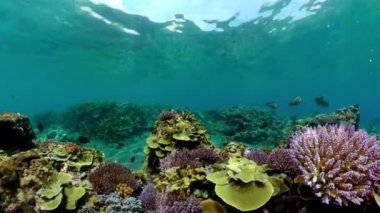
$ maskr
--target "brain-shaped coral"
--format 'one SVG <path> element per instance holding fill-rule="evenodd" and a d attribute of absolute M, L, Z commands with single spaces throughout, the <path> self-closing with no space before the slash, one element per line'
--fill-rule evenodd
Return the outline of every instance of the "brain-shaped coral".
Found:
<path fill-rule="evenodd" d="M 340 125 L 329 125 L 325 126 L 309 127 L 302 131 L 298 132 L 293 135 L 291 139 L 290 148 L 292 152 L 292 157 L 297 163 L 300 174 L 301 181 L 311 187 L 316 196 L 320 197 L 322 202 L 328 204 L 333 203 L 340 206 L 343 205 L 347 206 L 350 202 L 358 205 L 362 203 L 367 195 L 371 192 L 374 182 L 379 180 L 380 176 L 380 145 L 375 136 L 368 135 L 364 130 L 355 131 L 354 126 Z"/>

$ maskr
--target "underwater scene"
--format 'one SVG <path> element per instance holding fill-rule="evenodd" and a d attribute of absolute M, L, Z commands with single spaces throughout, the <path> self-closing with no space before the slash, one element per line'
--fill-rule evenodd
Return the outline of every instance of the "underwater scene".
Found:
<path fill-rule="evenodd" d="M 375 0 L 72 0 L 0 0 L 0 212 L 11 213 L 69 212 L 90 213 L 234 213 L 240 212 L 269 213 L 380 213 L 380 11 L 380 1 Z"/>

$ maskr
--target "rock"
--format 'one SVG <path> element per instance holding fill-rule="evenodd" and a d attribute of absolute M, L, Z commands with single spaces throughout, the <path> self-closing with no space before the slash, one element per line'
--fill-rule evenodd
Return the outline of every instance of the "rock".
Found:
<path fill-rule="evenodd" d="M 36 138 L 32 128 L 29 118 L 18 113 L 0 113 L 0 149 L 7 151 L 26 150 L 34 147 L 33 139 Z"/>

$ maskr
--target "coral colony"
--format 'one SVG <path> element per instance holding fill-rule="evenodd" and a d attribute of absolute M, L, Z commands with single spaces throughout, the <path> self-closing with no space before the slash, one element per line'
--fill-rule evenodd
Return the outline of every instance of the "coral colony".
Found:
<path fill-rule="evenodd" d="M 71 212 L 90 213 L 94 212 L 169 213 L 279 212 L 379 212 L 380 190 L 380 142 L 357 125 L 358 110 L 353 106 L 333 113 L 286 122 L 279 122 L 271 116 L 265 115 L 269 119 L 276 122 L 275 126 L 282 128 L 280 137 L 269 137 L 273 140 L 282 140 L 272 149 L 249 149 L 242 143 L 233 140 L 220 148 L 210 140 L 209 133 L 194 115 L 188 112 L 162 111 L 157 118 L 144 148 L 145 160 L 143 167 L 140 171 L 132 171 L 121 162 L 106 162 L 104 154 L 98 150 L 78 145 L 75 141 L 59 141 L 52 139 L 36 140 L 30 121 L 27 117 L 14 113 L 0 113 L 0 208 L 6 212 Z M 91 104 L 74 107 L 67 116 L 77 121 L 75 128 L 83 128 L 88 135 L 96 129 L 105 128 L 94 136 L 109 139 L 110 144 L 130 133 L 142 130 L 137 126 L 124 133 L 118 127 L 113 125 L 115 116 L 111 111 L 117 109 L 116 114 L 125 113 L 125 107 L 141 115 L 134 106 L 123 106 L 121 111 L 115 104 Z M 225 129 L 236 139 L 239 132 L 231 133 L 242 129 L 247 139 L 250 131 L 255 133 L 251 115 L 239 115 L 238 109 L 226 112 L 213 112 L 207 116 L 211 119 L 223 115 L 224 123 L 232 123 L 233 127 Z M 146 128 L 147 123 L 138 118 L 125 116 L 119 125 L 140 125 Z M 243 120 L 248 125 L 236 127 L 238 120 Z M 118 133 L 113 136 L 107 136 L 108 131 Z M 78 113 L 83 115 L 83 120 L 79 121 Z M 274 124 L 264 124 L 271 128 Z M 254 115 L 260 114 L 257 110 Z"/>

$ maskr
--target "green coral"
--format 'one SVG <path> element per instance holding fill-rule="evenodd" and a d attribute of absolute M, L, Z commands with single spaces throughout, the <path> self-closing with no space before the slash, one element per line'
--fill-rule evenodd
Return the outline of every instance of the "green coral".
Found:
<path fill-rule="evenodd" d="M 76 209 L 76 205 L 77 201 L 85 195 L 86 191 L 86 190 L 84 187 L 80 186 L 74 187 L 76 186 L 67 186 L 69 187 L 65 187 L 64 192 L 66 198 L 67 196 L 67 200 L 65 208 L 68 210 L 72 210 Z"/>
<path fill-rule="evenodd" d="M 186 112 L 178 113 L 174 111 L 165 111 L 160 114 L 161 119 L 158 119 L 155 124 L 153 132 L 147 139 L 147 145 L 144 150 L 146 155 L 145 170 L 148 173 L 158 173 L 159 160 L 174 150 L 185 148 L 192 149 L 201 146 L 212 146 L 207 132 L 192 114 Z M 162 118 L 166 114 L 167 118 Z"/>
<path fill-rule="evenodd" d="M 44 147 L 44 152 L 41 153 L 52 161 L 60 162 L 68 166 L 71 170 L 76 171 L 81 171 L 85 167 L 87 168 L 91 166 L 95 166 L 99 165 L 99 163 L 104 161 L 104 154 L 103 152 L 88 148 L 84 148 L 78 151 L 73 153 L 69 153 L 65 148 L 65 143 L 53 143 L 48 147 Z"/>
<path fill-rule="evenodd" d="M 51 181 L 49 185 L 45 186 L 37 191 L 37 196 L 38 196 L 36 200 L 38 205 L 39 205 L 41 210 L 48 210 L 48 211 L 56 209 L 60 204 L 62 200 L 63 197 L 62 192 L 63 186 L 71 181 L 72 177 L 69 173 L 60 172 L 55 175 L 55 178 Z"/>
<path fill-rule="evenodd" d="M 69 174 L 64 172 L 60 172 L 56 174 L 55 179 L 48 185 L 44 187 L 37 191 L 37 197 L 36 201 L 41 210 L 46 210 L 48 211 L 57 209 L 60 205 L 64 196 L 66 201 L 65 208 L 68 210 L 72 210 L 76 209 L 76 205 L 77 201 L 85 195 L 86 189 L 82 186 L 74 186 L 70 184 L 73 177 Z"/>
<path fill-rule="evenodd" d="M 37 203 L 39 203 L 39 206 L 41 210 L 49 211 L 57 209 L 61 203 L 63 196 L 60 192 L 59 194 L 54 197 L 51 199 L 46 200 L 42 199 L 37 199 Z"/>
<path fill-rule="evenodd" d="M 196 191 L 196 188 L 190 187 L 196 183 L 200 184 L 206 180 L 206 173 L 204 168 L 197 168 L 193 169 L 189 167 L 185 168 L 173 167 L 159 174 L 159 175 L 154 181 L 156 187 L 158 191 L 165 191 L 183 193 L 190 195 L 194 191 Z"/>
<path fill-rule="evenodd" d="M 79 198 L 77 193 L 83 194 L 83 190 L 91 190 L 91 186 L 86 179 L 82 178 L 84 174 L 100 164 L 104 158 L 103 153 L 92 149 L 71 146 L 70 148 L 79 148 L 74 150 L 64 148 L 65 143 L 56 143 L 50 141 L 42 145 L 37 149 L 30 150 L 25 152 L 20 152 L 7 158 L 6 160 L 0 161 L 0 209 L 5 209 L 10 205 L 16 203 L 37 203 L 39 210 L 49 211 L 50 210 L 59 210 L 67 204 L 67 208 L 72 209 Z M 71 194 L 69 187 L 76 187 L 72 198 L 68 195 Z M 67 194 L 64 193 L 67 187 Z M 74 176 L 75 181 L 72 180 Z"/>
<path fill-rule="evenodd" d="M 261 207 L 274 195 L 274 188 L 267 174 L 265 173 L 267 169 L 265 165 L 258 166 L 254 161 L 239 157 L 231 157 L 229 160 L 225 170 L 219 171 L 212 173 L 208 173 L 206 178 L 215 184 L 215 193 L 226 203 L 242 211 L 250 211 Z"/>

